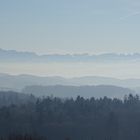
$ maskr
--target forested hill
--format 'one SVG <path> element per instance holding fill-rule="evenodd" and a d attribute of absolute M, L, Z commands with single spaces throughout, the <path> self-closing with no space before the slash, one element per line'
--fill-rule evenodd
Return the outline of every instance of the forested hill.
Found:
<path fill-rule="evenodd" d="M 52 95 L 56 97 L 66 98 L 70 98 L 71 97 L 75 98 L 79 95 L 85 98 L 89 98 L 93 97 L 98 98 L 106 96 L 111 98 L 115 97 L 118 98 L 122 98 L 127 94 L 134 93 L 136 92 L 128 88 L 126 88 L 115 86 L 107 85 L 89 86 L 65 86 L 61 85 L 47 86 L 33 85 L 35 86 L 28 86 L 23 89 L 24 94 L 25 93 L 32 94 L 38 97 L 43 96 L 52 96 Z"/>
<path fill-rule="evenodd" d="M 128 95 L 130 96 L 124 96 L 124 100 L 116 99 L 117 98 L 111 99 L 106 97 L 97 99 L 93 97 L 88 99 L 83 99 L 85 98 L 79 96 L 75 99 L 63 99 L 52 97 L 47 97 L 40 99 L 38 99 L 34 102 L 26 102 L 23 104 L 18 104 L 0 107 L 0 136 L 7 136 L 10 134 L 15 134 L 19 135 L 20 134 L 24 135 L 25 134 L 37 136 L 41 136 L 47 138 L 47 140 L 62 140 L 66 139 L 75 140 L 79 139 L 80 140 L 140 140 L 140 101 L 139 96 Z M 11 96 L 9 100 L 13 97 Z"/>
<path fill-rule="evenodd" d="M 0 91 L 0 107 L 5 106 L 15 105 L 19 105 L 28 103 L 32 103 L 36 102 L 37 98 L 32 95 L 28 95 L 23 93 L 21 93 L 10 91 Z"/>

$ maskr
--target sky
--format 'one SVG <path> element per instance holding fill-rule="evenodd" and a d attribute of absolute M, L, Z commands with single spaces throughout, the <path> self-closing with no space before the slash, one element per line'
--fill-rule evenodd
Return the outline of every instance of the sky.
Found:
<path fill-rule="evenodd" d="M 139 29 L 140 21 L 140 0 L 74 0 L 0 0 L 0 48 L 7 49 L 13 49 L 21 51 L 31 51 L 39 53 L 95 53 L 114 52 L 125 53 L 140 52 L 140 27 Z"/>

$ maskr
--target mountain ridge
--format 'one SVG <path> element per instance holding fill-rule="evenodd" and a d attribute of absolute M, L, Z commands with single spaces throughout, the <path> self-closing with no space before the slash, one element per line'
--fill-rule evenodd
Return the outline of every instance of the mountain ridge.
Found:
<path fill-rule="evenodd" d="M 29 74 L 16 75 L 4 74 L 0 73 L 0 87 L 5 87 L 6 84 L 6 88 L 14 89 L 18 89 L 20 90 L 24 88 L 25 86 L 38 85 L 46 86 L 51 85 L 69 85 L 73 86 L 98 85 L 111 85 L 124 87 L 128 88 L 132 88 L 139 87 L 140 85 L 140 79 L 120 79 L 108 77 L 96 76 L 90 76 L 80 77 L 66 78 L 58 76 L 47 76 L 45 77 L 41 76 L 27 75 Z"/>
<path fill-rule="evenodd" d="M 139 61 L 140 59 L 140 53 L 122 54 L 124 53 L 110 53 L 92 54 L 85 53 L 81 54 L 44 54 L 40 55 L 34 52 L 23 51 L 9 50 L 1 49 L 0 47 L 0 61 L 3 62 L 43 62 L 41 63 L 46 62 L 104 62 L 121 61 Z"/>

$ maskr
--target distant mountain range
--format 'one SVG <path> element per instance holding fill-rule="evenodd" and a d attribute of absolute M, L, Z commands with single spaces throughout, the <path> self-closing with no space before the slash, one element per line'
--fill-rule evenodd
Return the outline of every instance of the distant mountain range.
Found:
<path fill-rule="evenodd" d="M 132 88 L 132 89 L 140 87 L 140 79 L 125 79 L 123 80 L 114 78 L 104 77 L 93 76 L 81 77 L 70 78 L 56 77 L 43 77 L 31 75 L 13 75 L 5 74 L 1 73 L 0 76 L 0 90 L 12 90 L 21 91 L 24 87 L 28 86 L 37 85 L 45 86 L 56 85 L 75 86 L 81 86 L 90 85 L 88 86 L 95 85 L 112 85 L 121 87 Z"/>
<path fill-rule="evenodd" d="M 139 53 L 129 54 L 121 54 L 111 53 L 107 53 L 96 55 L 89 55 L 88 53 L 84 54 L 63 54 L 65 55 L 59 54 L 51 54 L 39 55 L 35 53 L 31 52 L 19 52 L 15 50 L 8 50 L 0 49 L 0 62 L 43 62 L 41 63 L 46 62 L 104 62 L 127 61 L 139 61 L 140 59 L 140 55 Z"/>

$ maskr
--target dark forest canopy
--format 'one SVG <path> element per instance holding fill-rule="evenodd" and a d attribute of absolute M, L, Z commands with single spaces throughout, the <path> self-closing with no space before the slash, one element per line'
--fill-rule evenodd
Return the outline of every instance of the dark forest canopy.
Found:
<path fill-rule="evenodd" d="M 84 98 L 79 96 L 75 99 L 62 99 L 53 97 L 37 98 L 34 101 L 35 98 L 28 96 L 28 99 L 32 100 L 21 104 L 13 104 L 6 106 L 4 105 L 0 107 L 0 136 L 7 136 L 13 134 L 24 135 L 24 134 L 41 136 L 45 137 L 49 140 L 62 140 L 68 138 L 74 140 L 78 140 L 76 139 L 83 140 L 133 140 L 131 139 L 140 140 L 140 101 L 139 96 L 128 95 L 130 96 L 124 96 L 124 100 L 116 99 L 111 99 L 106 97 L 98 99 L 96 99 L 93 97 L 89 99 Z M 9 102 L 11 99 L 9 97 Z M 11 91 L 11 95 L 13 94 Z"/>

